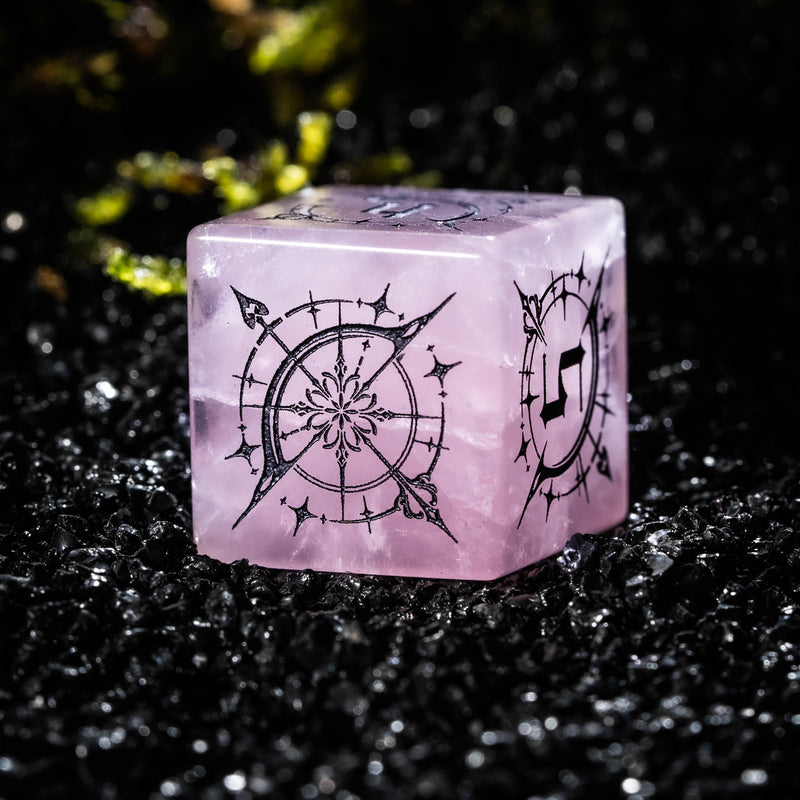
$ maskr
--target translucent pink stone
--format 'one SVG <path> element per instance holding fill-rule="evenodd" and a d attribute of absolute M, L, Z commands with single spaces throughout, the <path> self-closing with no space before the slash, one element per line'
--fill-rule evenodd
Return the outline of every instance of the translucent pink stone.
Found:
<path fill-rule="evenodd" d="M 190 233 L 188 247 L 194 531 L 199 551 L 227 561 L 243 558 L 270 567 L 484 580 L 500 576 L 558 551 L 571 534 L 603 531 L 622 521 L 628 509 L 624 210 L 614 199 L 531 194 L 362 187 L 322 187 L 200 226 Z"/>

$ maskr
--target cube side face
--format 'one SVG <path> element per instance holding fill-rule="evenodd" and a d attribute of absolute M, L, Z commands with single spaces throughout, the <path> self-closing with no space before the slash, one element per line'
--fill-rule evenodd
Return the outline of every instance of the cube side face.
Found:
<path fill-rule="evenodd" d="M 517 299 L 508 318 L 508 341 L 514 341 L 514 331 L 522 332 L 522 344 L 517 354 L 517 437 L 513 463 L 508 464 L 509 505 L 515 508 L 514 531 L 506 551 L 506 573 L 559 551 L 574 532 L 600 533 L 623 521 L 628 512 L 627 339 L 624 211 L 617 201 L 609 200 L 578 208 L 551 223 L 544 238 L 523 233 L 508 247 L 514 266 Z"/>
<path fill-rule="evenodd" d="M 228 561 L 243 557 L 273 567 L 441 577 L 487 577 L 498 572 L 491 543 L 506 530 L 508 513 L 497 503 L 503 492 L 502 458 L 505 429 L 496 416 L 506 403 L 509 385 L 495 346 L 502 327 L 493 268 L 485 255 L 452 248 L 445 237 L 434 246 L 423 236 L 394 237 L 388 246 L 384 235 L 334 237 L 326 230 L 303 241 L 212 225 L 194 233 L 189 241 L 190 375 L 195 538 L 201 551 Z"/>
<path fill-rule="evenodd" d="M 546 220 L 516 221 L 510 232 L 490 237 L 338 228 L 321 224 L 279 226 L 218 222 L 194 230 L 189 239 L 190 380 L 195 537 L 200 551 L 228 561 L 243 557 L 271 567 L 488 580 L 556 551 L 586 518 L 582 494 L 597 482 L 595 473 L 547 512 L 546 482 L 534 486 L 537 408 L 523 416 L 525 370 L 545 353 L 530 337 L 532 296 L 548 298 L 547 283 L 556 260 L 569 272 L 579 248 L 588 249 L 586 282 L 601 283 L 606 311 L 618 303 L 614 345 L 603 335 L 578 340 L 596 348 L 576 366 L 564 368 L 565 414 L 547 421 L 551 432 L 561 425 L 563 439 L 575 427 L 572 403 L 588 392 L 605 393 L 604 362 L 624 373 L 624 244 L 619 213 L 612 204 L 592 211 L 616 249 L 603 269 L 596 267 L 598 244 L 581 244 L 588 218 L 571 222 L 572 213 Z M 608 527 L 624 517 L 627 498 L 617 505 L 591 497 L 592 531 Z M 598 474 L 602 462 L 584 452 L 587 438 L 595 435 L 590 421 L 579 456 Z M 548 352 L 576 350 L 553 332 L 547 342 Z M 554 238 L 563 243 L 562 254 L 550 257 L 547 247 Z M 568 298 L 568 321 L 584 306 Z M 577 374 L 584 367 L 599 375 L 593 384 Z M 554 313 L 547 312 L 542 325 L 557 330 Z M 621 470 L 612 491 L 616 500 L 622 493 Z M 613 422 L 624 420 L 624 374 L 621 406 Z"/>

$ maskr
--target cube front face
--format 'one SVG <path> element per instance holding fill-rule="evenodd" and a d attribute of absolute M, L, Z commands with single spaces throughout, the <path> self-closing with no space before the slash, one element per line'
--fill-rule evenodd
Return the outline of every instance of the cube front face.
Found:
<path fill-rule="evenodd" d="M 226 561 L 242 558 L 270 567 L 465 579 L 492 579 L 558 551 L 573 532 L 598 532 L 621 522 L 627 511 L 627 452 L 624 225 L 620 204 L 610 199 L 434 190 L 324 187 L 198 227 L 189 236 L 189 325 L 194 531 L 199 550 Z"/>

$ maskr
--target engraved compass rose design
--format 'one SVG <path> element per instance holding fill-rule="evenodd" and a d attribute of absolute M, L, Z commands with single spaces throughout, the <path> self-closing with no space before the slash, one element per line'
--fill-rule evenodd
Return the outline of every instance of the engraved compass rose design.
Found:
<path fill-rule="evenodd" d="M 439 510 L 433 472 L 445 447 L 445 377 L 460 362 L 446 363 L 436 358 L 433 345 L 410 347 L 455 295 L 451 295 L 430 311 L 407 321 L 404 314 L 392 310 L 388 285 L 376 299 L 316 299 L 309 291 L 308 301 L 280 315 L 271 315 L 266 304 L 231 287 L 246 325 L 259 334 L 238 379 L 241 445 L 226 458 L 245 460 L 255 483 L 250 501 L 233 524 L 234 529 L 271 494 L 295 513 L 294 536 L 306 521 L 317 518 L 321 524 L 364 526 L 371 534 L 373 522 L 397 513 L 428 522 L 456 541 Z"/>
<path fill-rule="evenodd" d="M 604 313 L 603 284 L 608 257 L 607 253 L 594 287 L 584 271 L 584 256 L 579 267 L 551 278 L 541 295 L 527 293 L 515 282 L 523 312 L 523 328 L 526 340 L 520 386 L 521 442 L 515 462 L 522 462 L 532 474 L 530 488 L 518 522 L 520 526 L 531 503 L 541 497 L 546 504 L 546 520 L 554 503 L 576 492 L 590 501 L 590 475 L 597 474 L 608 480 L 613 480 L 607 449 L 603 442 L 603 430 L 608 416 L 614 416 L 609 404 L 609 372 L 607 360 L 601 368 L 600 356 L 613 315 Z"/>

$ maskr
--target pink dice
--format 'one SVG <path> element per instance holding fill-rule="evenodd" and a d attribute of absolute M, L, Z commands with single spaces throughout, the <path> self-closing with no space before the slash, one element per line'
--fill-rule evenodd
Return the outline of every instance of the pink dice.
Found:
<path fill-rule="evenodd" d="M 334 186 L 315 189 L 196 227 L 188 237 L 189 336 L 194 532 L 199 551 L 226 561 L 244 558 L 267 567 L 462 579 L 492 579 L 557 552 L 574 532 L 598 533 L 624 520 L 628 503 L 624 214 L 620 202 L 607 198 L 514 193 Z"/>

